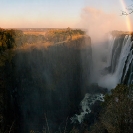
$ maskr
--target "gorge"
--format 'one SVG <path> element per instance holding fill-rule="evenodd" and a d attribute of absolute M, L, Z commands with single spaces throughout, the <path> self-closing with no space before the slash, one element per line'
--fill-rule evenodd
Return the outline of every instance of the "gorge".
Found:
<path fill-rule="evenodd" d="M 123 32 L 115 31 L 107 34 L 106 39 L 93 45 L 93 40 L 83 31 L 79 29 L 72 29 L 68 28 L 66 29 L 44 29 L 43 34 L 36 34 L 35 31 L 31 33 L 30 32 L 24 33 L 24 31 L 18 30 L 7 30 L 1 29 L 0 34 L 0 70 L 1 90 L 0 97 L 1 105 L 0 120 L 1 132 L 30 133 L 40 132 L 49 133 L 71 131 L 78 127 L 81 133 L 86 131 L 84 130 L 89 130 L 91 125 L 96 121 L 101 109 L 101 104 L 104 100 L 104 95 L 117 86 L 117 84 L 132 85 L 133 70 L 132 41 L 132 34 Z"/>

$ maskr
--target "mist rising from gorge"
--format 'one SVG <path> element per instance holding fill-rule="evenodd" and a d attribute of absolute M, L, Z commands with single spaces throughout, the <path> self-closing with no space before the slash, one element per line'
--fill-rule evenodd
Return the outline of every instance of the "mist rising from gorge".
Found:
<path fill-rule="evenodd" d="M 85 7 L 82 9 L 81 16 L 81 20 L 79 24 L 79 26 L 80 26 L 87 30 L 87 34 L 91 36 L 93 42 L 105 41 L 104 40 L 105 35 L 104 37 L 104 35 L 110 31 L 114 30 L 127 31 L 127 26 L 125 20 L 123 20 L 123 19 L 119 14 L 118 12 L 118 14 L 114 14 L 112 11 L 112 13 L 108 13 L 101 9 L 97 9 L 92 7 Z"/>
<path fill-rule="evenodd" d="M 114 30 L 124 31 L 128 31 L 128 28 L 125 21 L 123 21 L 123 19 L 119 14 L 115 14 L 112 12 L 108 13 L 101 9 L 97 9 L 92 7 L 86 7 L 82 9 L 81 16 L 81 20 L 80 24 L 84 27 L 83 28 L 87 30 L 87 34 L 91 37 L 92 43 L 91 48 L 92 46 L 92 65 L 91 78 L 91 82 L 93 83 L 97 83 L 101 86 L 109 89 L 113 88 L 117 85 L 118 81 L 117 82 L 117 77 L 115 76 L 110 75 L 109 72 L 105 71 L 107 72 L 105 74 L 104 70 L 106 67 L 108 60 L 109 51 L 110 39 L 110 32 Z"/>

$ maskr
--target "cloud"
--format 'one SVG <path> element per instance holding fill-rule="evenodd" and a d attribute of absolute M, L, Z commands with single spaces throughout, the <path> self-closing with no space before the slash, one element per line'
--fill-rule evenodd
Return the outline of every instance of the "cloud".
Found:
<path fill-rule="evenodd" d="M 127 27 L 125 21 L 122 17 L 119 16 L 119 12 L 118 14 L 111 13 L 107 13 L 104 11 L 100 9 L 98 9 L 91 7 L 86 7 L 82 9 L 81 16 L 81 20 L 80 25 L 81 27 L 86 29 L 88 30 L 88 34 L 93 38 L 93 36 L 97 37 L 97 39 L 99 39 L 106 33 L 113 30 L 127 30 Z"/>

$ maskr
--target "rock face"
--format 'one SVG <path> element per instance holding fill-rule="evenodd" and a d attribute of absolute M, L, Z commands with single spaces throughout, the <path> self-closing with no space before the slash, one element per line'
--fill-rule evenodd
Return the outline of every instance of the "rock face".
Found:
<path fill-rule="evenodd" d="M 74 39 L 70 39 L 66 41 L 58 42 L 46 48 L 41 45 L 39 48 L 34 46 L 27 49 L 21 48 L 14 50 L 15 54 L 10 62 L 7 62 L 4 69 L 5 75 L 6 85 L 6 89 L 10 95 L 9 100 L 9 105 L 8 109 L 12 111 L 6 111 L 11 116 L 11 120 L 15 119 L 16 129 L 13 129 L 17 132 L 28 133 L 33 130 L 34 131 L 48 131 L 48 125 L 50 131 L 53 132 L 63 130 L 66 124 L 66 120 L 69 121 L 71 116 L 75 113 L 75 111 L 83 96 L 89 83 L 89 77 L 91 62 L 91 42 L 90 37 L 82 35 L 78 38 Z"/>

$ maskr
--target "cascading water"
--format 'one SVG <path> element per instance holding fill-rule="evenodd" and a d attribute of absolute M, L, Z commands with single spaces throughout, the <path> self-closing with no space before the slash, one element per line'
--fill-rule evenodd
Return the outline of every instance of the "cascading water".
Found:
<path fill-rule="evenodd" d="M 94 104 L 95 104 L 96 101 L 102 101 L 103 103 L 104 99 L 104 95 L 102 94 L 95 94 L 93 95 L 88 93 L 86 94 L 85 95 L 85 96 L 81 102 L 80 105 L 82 109 L 82 112 L 78 115 L 79 114 L 74 114 L 76 115 L 71 118 L 72 123 L 75 123 L 76 119 L 79 123 L 82 123 L 83 119 L 84 119 L 85 115 L 91 113 L 91 111 L 90 106 Z"/>
<path fill-rule="evenodd" d="M 122 49 L 122 52 L 121 52 L 118 64 L 117 68 L 115 72 L 116 73 L 114 73 L 118 80 L 117 79 L 117 83 L 121 83 L 120 82 L 122 75 L 123 70 L 125 63 L 126 60 L 130 52 L 130 51 L 132 44 L 131 40 L 131 36 L 129 36 L 128 39 L 124 45 Z"/>
<path fill-rule="evenodd" d="M 126 62 L 123 73 L 121 81 L 124 85 L 125 84 L 129 85 L 133 84 L 133 50 L 131 47 L 131 50 L 126 61 Z"/>
<path fill-rule="evenodd" d="M 122 81 L 124 81 L 128 70 L 129 70 L 129 67 L 133 58 L 132 54 L 133 52 L 133 50 L 131 50 L 127 59 L 127 64 L 126 62 L 125 67 L 126 65 L 124 75 Z"/>
<path fill-rule="evenodd" d="M 127 37 L 127 34 L 124 38 L 124 40 L 120 42 L 121 37 L 120 39 L 119 37 L 117 41 L 114 41 L 110 40 L 112 41 L 108 44 L 113 44 L 113 50 L 112 47 L 108 47 L 108 51 L 113 51 L 109 53 L 112 53 L 112 55 L 108 56 L 107 60 L 107 64 L 106 67 L 107 65 L 108 69 L 110 69 L 107 74 L 103 75 L 101 75 L 100 80 L 98 82 L 99 86 L 105 87 L 109 89 L 111 89 L 115 87 L 117 87 L 115 86 L 121 82 L 121 80 L 122 76 L 124 67 L 127 59 L 129 57 L 128 61 L 126 65 L 127 65 L 126 69 L 127 69 L 126 72 L 128 70 L 127 66 L 128 67 L 132 59 L 131 60 L 132 56 L 130 54 L 130 50 L 132 45 L 131 38 L 131 37 L 129 34 Z M 112 43 L 113 42 L 115 43 Z"/>
<path fill-rule="evenodd" d="M 107 62 L 107 66 L 108 68 L 111 64 L 112 51 L 114 42 L 116 38 L 112 38 L 114 37 L 111 35 L 109 35 L 109 43 L 108 50 L 109 48 L 107 58 L 108 59 Z"/>

